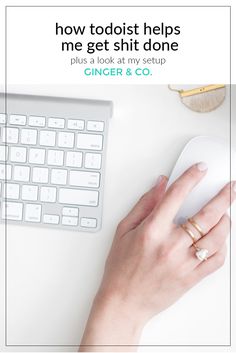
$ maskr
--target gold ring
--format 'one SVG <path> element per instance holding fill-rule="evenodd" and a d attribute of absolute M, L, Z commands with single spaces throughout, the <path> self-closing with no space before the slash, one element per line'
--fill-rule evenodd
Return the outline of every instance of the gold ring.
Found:
<path fill-rule="evenodd" d="M 190 236 L 193 242 L 194 245 L 196 241 L 194 233 L 185 225 L 187 224 L 181 224 L 181 228 Z"/>
<path fill-rule="evenodd" d="M 188 221 L 199 233 L 202 238 L 204 235 L 205 235 L 202 229 L 196 222 L 193 218 L 189 218 Z"/>

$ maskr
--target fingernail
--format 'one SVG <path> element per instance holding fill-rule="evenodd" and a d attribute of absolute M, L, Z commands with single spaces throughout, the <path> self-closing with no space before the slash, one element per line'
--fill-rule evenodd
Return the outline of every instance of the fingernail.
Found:
<path fill-rule="evenodd" d="M 163 175 L 161 175 L 157 178 L 156 182 L 156 186 L 160 184 L 163 179 Z"/>
<path fill-rule="evenodd" d="M 207 164 L 205 162 L 201 162 L 197 164 L 197 167 L 199 171 L 206 171 L 208 168 Z"/>
<path fill-rule="evenodd" d="M 232 188 L 235 193 L 236 191 L 236 182 L 235 180 L 232 184 Z"/>

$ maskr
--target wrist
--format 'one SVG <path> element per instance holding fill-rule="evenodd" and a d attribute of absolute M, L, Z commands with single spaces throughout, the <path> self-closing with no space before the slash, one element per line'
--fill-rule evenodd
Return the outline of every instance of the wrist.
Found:
<path fill-rule="evenodd" d="M 94 346 L 98 345 L 107 346 L 108 350 L 111 350 L 111 344 L 114 351 L 114 346 L 130 345 L 129 350 L 134 350 L 136 345 L 138 345 L 142 330 L 145 324 L 145 320 L 141 317 L 137 316 L 139 310 L 133 310 L 132 303 L 129 303 L 117 293 L 113 291 L 108 293 L 106 290 L 100 289 L 95 297 L 90 315 L 83 339 L 81 344 Z M 125 349 L 127 352 L 127 347 Z"/>
<path fill-rule="evenodd" d="M 141 311 L 136 307 L 135 303 L 123 296 L 119 293 L 112 291 L 111 292 L 106 290 L 100 289 L 97 294 L 95 298 L 93 306 L 95 311 L 104 313 L 104 317 L 108 317 L 115 318 L 115 323 L 118 320 L 127 324 L 125 325 L 129 325 L 135 330 L 140 331 L 144 326 L 146 322 L 144 315 L 142 315 Z"/>

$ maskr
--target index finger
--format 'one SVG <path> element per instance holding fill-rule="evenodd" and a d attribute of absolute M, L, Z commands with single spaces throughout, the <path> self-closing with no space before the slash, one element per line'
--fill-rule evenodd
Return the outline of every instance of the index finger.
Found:
<path fill-rule="evenodd" d="M 166 193 L 160 206 L 155 207 L 150 215 L 150 221 L 155 223 L 159 219 L 164 219 L 168 223 L 170 222 L 172 224 L 174 218 L 179 210 L 185 199 L 191 191 L 202 179 L 206 175 L 207 169 L 207 165 L 203 161 L 199 163 L 195 164 L 184 172 L 169 188 Z"/>

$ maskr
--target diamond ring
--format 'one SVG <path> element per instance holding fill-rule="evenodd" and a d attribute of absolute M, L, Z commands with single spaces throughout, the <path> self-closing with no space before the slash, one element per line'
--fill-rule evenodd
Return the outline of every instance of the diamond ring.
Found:
<path fill-rule="evenodd" d="M 196 251 L 195 254 L 197 258 L 201 261 L 207 260 L 208 252 L 208 250 L 203 248 L 198 248 L 200 247 L 195 246 Z"/>

